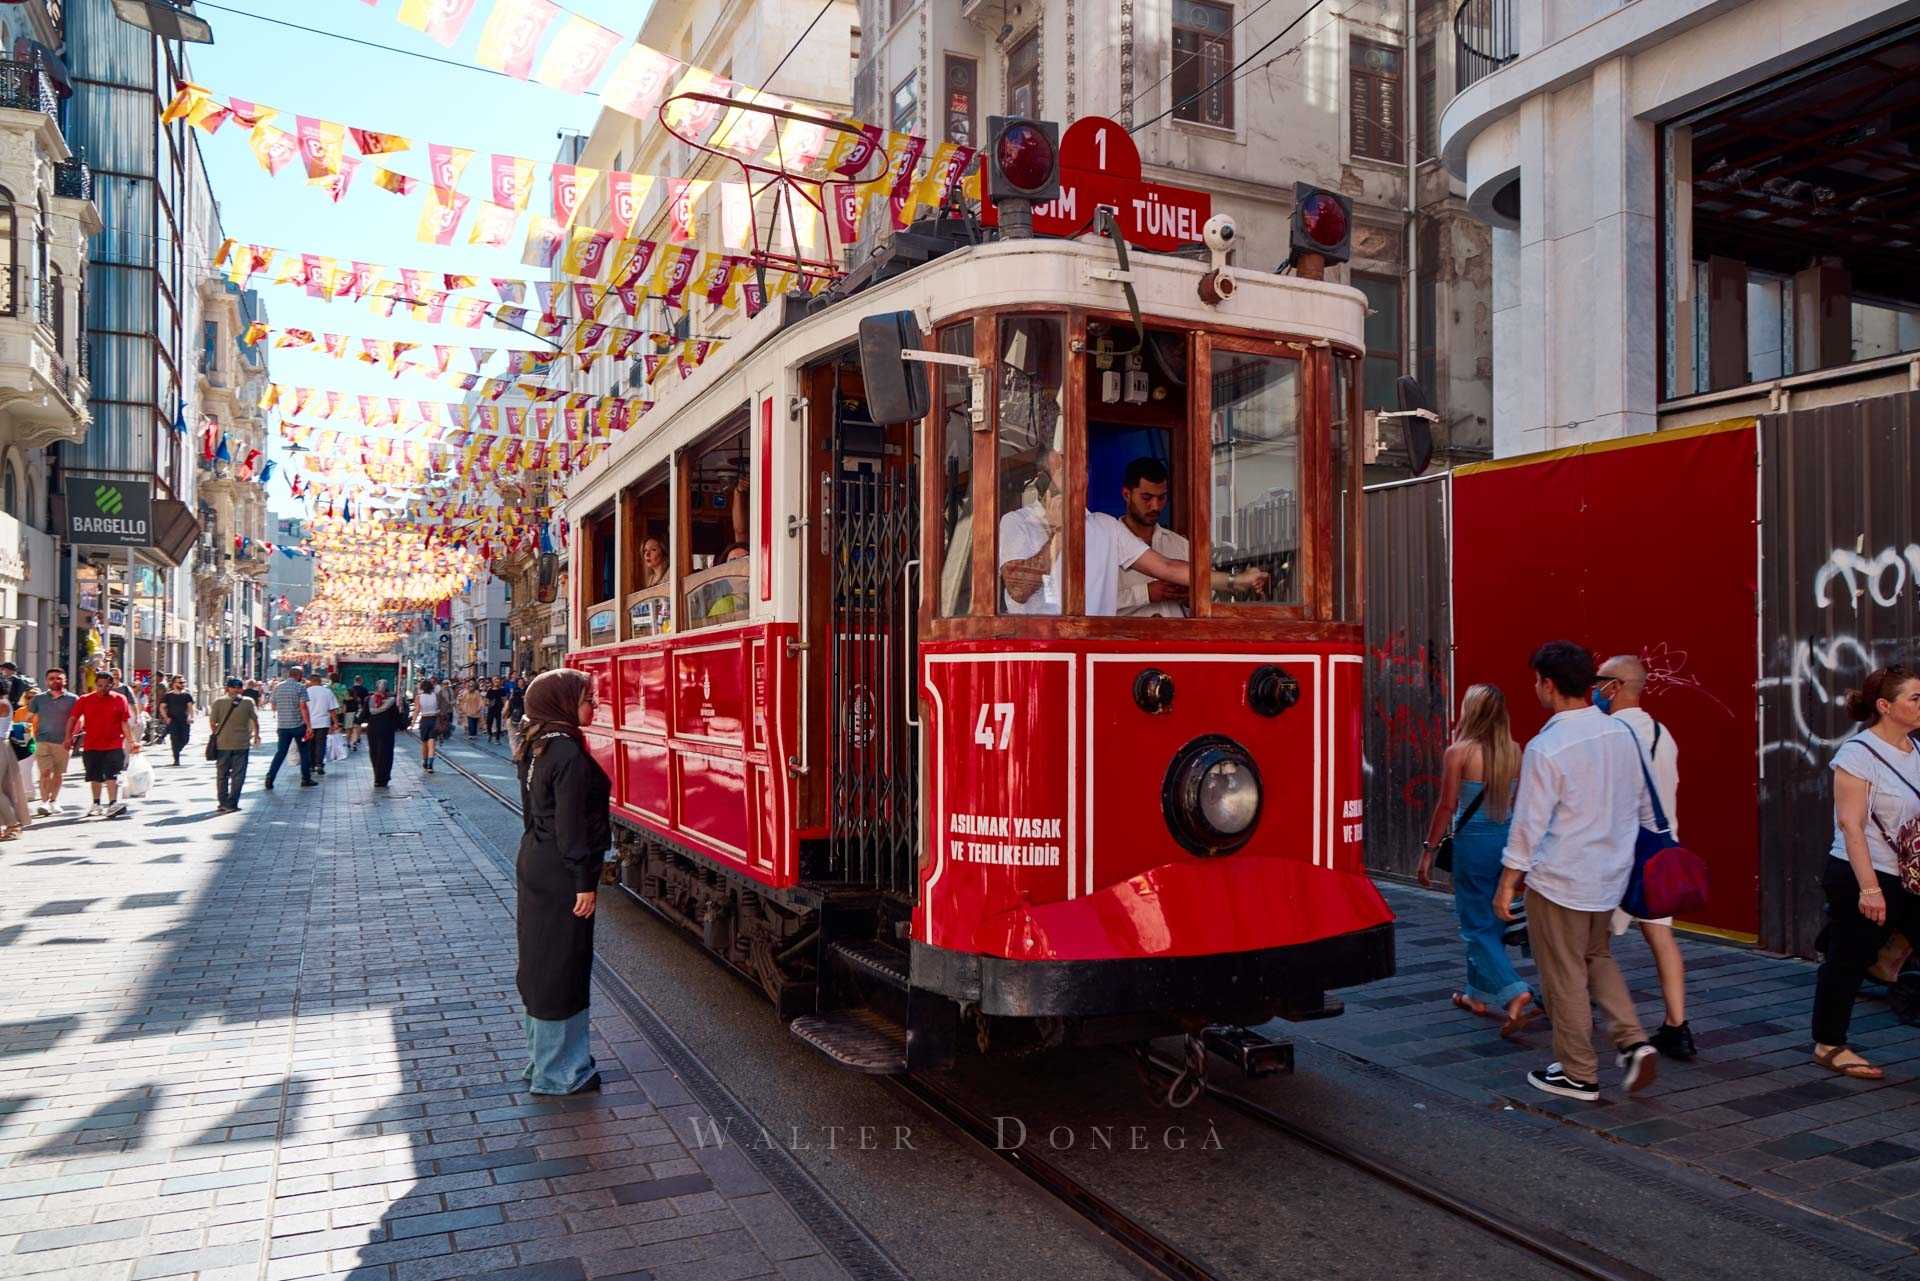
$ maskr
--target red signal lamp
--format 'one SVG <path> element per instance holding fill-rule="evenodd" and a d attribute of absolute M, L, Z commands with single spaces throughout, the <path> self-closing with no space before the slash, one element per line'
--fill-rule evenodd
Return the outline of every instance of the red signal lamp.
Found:
<path fill-rule="evenodd" d="M 991 116 L 988 120 L 988 144 L 984 163 L 986 200 L 998 209 L 1002 236 L 1018 238 L 1032 236 L 1032 207 L 1054 201 L 1061 192 L 1059 124 L 1023 117 Z"/>
<path fill-rule="evenodd" d="M 1297 183 L 1291 225 L 1289 266 L 1300 270 L 1302 275 L 1315 274 L 1306 268 L 1322 269 L 1325 265 L 1349 261 L 1351 249 L 1352 213 L 1350 200 L 1346 196 L 1305 183 Z M 1303 265 L 1302 257 L 1311 254 L 1317 261 Z"/>
<path fill-rule="evenodd" d="M 1057 155 L 1055 146 L 1032 121 L 1021 120 L 1009 125 L 995 140 L 994 162 L 1001 175 L 1024 195 L 1043 190 L 1057 173 Z"/>

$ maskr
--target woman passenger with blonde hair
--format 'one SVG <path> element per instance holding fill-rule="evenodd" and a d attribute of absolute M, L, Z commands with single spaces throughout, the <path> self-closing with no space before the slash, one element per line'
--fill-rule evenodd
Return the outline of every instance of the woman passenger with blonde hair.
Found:
<path fill-rule="evenodd" d="M 1430 886 L 1435 858 L 1444 837 L 1452 833 L 1451 877 L 1460 932 L 1467 949 L 1467 990 L 1452 996 L 1453 1005 L 1478 1015 L 1503 1018 L 1501 1035 L 1510 1035 L 1538 1013 L 1531 993 L 1508 957 L 1503 939 L 1504 926 L 1493 910 L 1522 756 L 1511 732 L 1507 703 L 1495 685 L 1475 684 L 1465 692 L 1453 741 L 1444 753 L 1442 783 L 1418 869 L 1419 883 Z"/>

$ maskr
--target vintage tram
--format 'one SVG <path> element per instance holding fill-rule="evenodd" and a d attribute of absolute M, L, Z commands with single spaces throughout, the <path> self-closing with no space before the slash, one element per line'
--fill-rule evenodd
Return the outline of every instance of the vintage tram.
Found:
<path fill-rule="evenodd" d="M 1365 304 L 1355 289 L 1298 276 L 1243 273 L 1227 291 L 1207 287 L 1208 263 L 1180 255 L 1136 253 L 1124 271 L 1107 241 L 949 237 L 917 267 L 818 299 L 786 298 L 752 318 L 569 487 L 571 665 L 593 675 L 599 699 L 587 740 L 614 785 L 620 884 L 766 990 L 795 1032 L 848 1067 L 884 1072 L 945 1062 L 963 1038 L 986 1050 L 1115 1041 L 1338 1012 L 1327 993 L 1393 972 L 1392 914 L 1363 872 L 1358 412 Z M 1120 533 L 1142 476 L 1163 477 L 1149 558 Z M 871 318 L 898 332 L 924 330 L 936 364 L 887 352 Z M 898 418 L 918 367 L 930 370 L 924 417 Z"/>

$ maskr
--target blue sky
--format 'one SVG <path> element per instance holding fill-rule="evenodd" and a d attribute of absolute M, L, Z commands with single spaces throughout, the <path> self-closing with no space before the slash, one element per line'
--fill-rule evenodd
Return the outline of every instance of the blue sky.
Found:
<path fill-rule="evenodd" d="M 194 79 L 221 98 L 238 97 L 281 109 L 276 124 L 291 130 L 295 113 L 408 136 L 415 150 L 383 158 L 389 167 L 417 177 L 426 174 L 426 145 L 435 141 L 478 151 L 459 188 L 477 201 L 488 191 L 487 155 L 495 151 L 550 162 L 565 131 L 587 132 L 599 112 L 598 98 L 559 93 L 533 81 L 521 82 L 478 68 L 472 59 L 490 2 L 481 0 L 460 43 L 449 50 L 396 21 L 400 0 L 323 0 L 269 9 L 263 0 L 239 0 L 219 10 L 209 1 L 198 9 L 213 25 L 216 43 L 191 50 Z M 398 266 L 521 278 L 544 274 L 519 263 L 524 216 L 507 251 L 468 246 L 464 222 L 452 248 L 421 244 L 414 237 L 424 193 L 398 197 L 374 187 L 364 165 L 341 204 L 306 183 L 297 163 L 273 178 L 256 162 L 244 131 L 231 124 L 200 141 L 227 234 L 245 242 Z M 538 340 L 490 325 L 476 331 L 381 317 L 363 303 L 310 300 L 301 290 L 259 283 L 272 324 L 360 336 L 465 346 L 538 347 Z M 433 400 L 460 400 L 456 385 L 415 376 L 392 377 L 369 366 L 308 353 L 272 350 L 269 366 L 276 381 Z M 638 32 L 651 0 L 566 0 L 566 8 L 631 38 Z M 283 460 L 268 489 L 275 514 L 299 515 L 304 505 L 287 494 L 283 445 L 275 436 L 269 456 Z M 316 34 L 228 11 L 241 7 L 267 9 L 270 15 L 337 34 Z M 547 195 L 538 170 L 530 208 L 543 208 Z M 407 53 L 447 59 L 459 66 L 442 65 Z"/>

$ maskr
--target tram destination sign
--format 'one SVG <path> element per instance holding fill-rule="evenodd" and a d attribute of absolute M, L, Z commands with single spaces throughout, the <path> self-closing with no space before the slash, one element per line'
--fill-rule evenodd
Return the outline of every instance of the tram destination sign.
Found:
<path fill-rule="evenodd" d="M 1167 252 L 1202 240 L 1202 229 L 1211 215 L 1211 195 L 1207 192 L 1144 180 L 1139 152 L 1129 132 L 1117 122 L 1104 117 L 1084 117 L 1070 125 L 1060 143 L 1060 192 L 1054 200 L 1033 206 L 1032 219 L 1035 234 L 1071 238 L 1089 230 L 1100 207 L 1113 207 L 1122 237 L 1131 246 L 1146 250 Z M 999 221 L 993 203 L 982 201 L 981 222 L 994 227 Z"/>
<path fill-rule="evenodd" d="M 66 488 L 66 538 L 71 543 L 81 545 L 149 548 L 153 546 L 152 487 L 149 481 L 76 476 L 69 478 Z"/>

